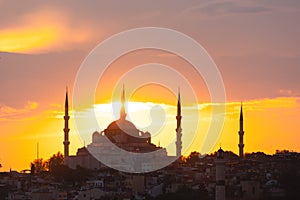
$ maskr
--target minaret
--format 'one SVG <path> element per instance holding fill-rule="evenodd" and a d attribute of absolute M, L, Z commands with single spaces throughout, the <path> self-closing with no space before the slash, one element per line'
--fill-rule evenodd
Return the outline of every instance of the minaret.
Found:
<path fill-rule="evenodd" d="M 242 104 L 241 102 L 240 118 L 240 129 L 238 133 L 239 135 L 239 145 L 238 143 L 239 151 L 239 157 L 242 158 L 244 157 L 244 147 L 243 138 L 244 134 L 243 125 L 243 111 Z"/>
<path fill-rule="evenodd" d="M 225 200 L 225 162 L 226 162 L 224 158 L 224 151 L 220 148 L 217 152 L 217 156 L 215 160 L 216 168 L 216 183 L 215 196 L 215 200 Z"/>
<path fill-rule="evenodd" d="M 121 102 L 122 106 L 121 104 L 120 114 L 120 118 L 121 120 L 125 120 L 127 113 L 126 115 L 125 106 L 125 95 L 124 84 L 123 87 L 121 95 Z"/>
<path fill-rule="evenodd" d="M 64 147 L 64 163 L 66 164 L 68 156 L 69 156 L 69 143 L 70 145 L 69 138 L 69 119 L 70 117 L 68 111 L 69 107 L 68 102 L 68 92 L 66 88 L 65 108 L 64 125 L 64 143 L 63 141 Z"/>
<path fill-rule="evenodd" d="M 181 139 L 182 135 L 181 120 L 182 119 L 181 112 L 181 103 L 180 96 L 180 92 L 178 89 L 178 95 L 177 110 L 177 114 L 176 118 L 177 122 L 176 135 L 177 138 L 176 143 L 176 156 L 177 158 L 181 157 L 182 153 L 181 151 L 182 149 L 182 143 Z"/>

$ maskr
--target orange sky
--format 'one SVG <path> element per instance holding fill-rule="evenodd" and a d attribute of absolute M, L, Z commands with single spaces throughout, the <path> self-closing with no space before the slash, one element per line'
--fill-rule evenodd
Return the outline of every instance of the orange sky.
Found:
<path fill-rule="evenodd" d="M 117 3 L 99 2 L 92 5 L 75 2 L 71 5 L 63 2 L 39 4 L 22 3 L 19 9 L 10 1 L 0 1 L 0 72 L 1 76 L 0 97 L 0 125 L 1 129 L 0 152 L 1 171 L 12 169 L 21 170 L 29 167 L 30 163 L 36 156 L 36 144 L 40 143 L 40 157 L 46 159 L 58 151 L 63 151 L 63 109 L 65 86 L 68 85 L 71 101 L 75 78 L 81 64 L 91 50 L 100 42 L 112 35 L 131 28 L 150 26 L 168 27 L 184 33 L 196 40 L 206 49 L 216 63 L 223 78 L 227 98 L 226 113 L 216 113 L 225 117 L 224 126 L 219 138 L 207 153 L 215 151 L 220 145 L 225 149 L 237 153 L 239 105 L 242 100 L 244 106 L 245 152 L 262 151 L 271 154 L 277 149 L 287 149 L 300 152 L 299 138 L 300 98 L 299 78 L 300 70 L 299 40 L 300 30 L 296 20 L 299 16 L 300 3 L 283 3 L 279 1 L 265 2 L 222 2 L 198 3 L 194 2 L 184 3 L 176 0 L 159 5 L 136 1 L 130 5 L 125 5 L 122 1 Z M 144 131 L 148 130 L 157 131 L 152 127 L 148 127 L 151 117 L 149 110 L 156 105 L 160 109 L 152 120 L 161 120 L 161 113 L 166 119 L 165 127 L 161 133 L 153 136 L 153 142 L 168 147 L 169 154 L 173 154 L 175 146 L 170 139 L 175 137 L 176 92 L 179 85 L 181 89 L 183 108 L 183 144 L 187 154 L 191 151 L 200 150 L 212 119 L 209 93 L 204 79 L 194 70 L 192 65 L 180 57 L 163 51 L 146 49 L 129 53 L 119 58 L 110 65 L 99 81 L 94 102 L 99 108 L 100 127 L 104 128 L 114 119 L 108 111 L 110 102 L 119 100 L 121 84 L 125 83 L 127 98 L 132 102 L 144 102 L 140 104 L 131 104 L 132 113 L 130 119 Z M 87 133 L 91 133 L 98 127 L 88 127 L 84 136 L 77 135 L 74 123 L 71 115 L 70 147 L 72 155 L 85 142 L 90 143 L 90 137 Z M 158 63 L 170 67 L 165 68 L 157 64 L 152 64 L 141 69 L 136 67 L 147 63 Z M 156 80 L 152 83 L 141 85 L 144 80 Z"/>
<path fill-rule="evenodd" d="M 62 143 L 63 137 L 63 104 L 52 106 L 52 110 L 45 110 L 32 114 L 36 108 L 30 108 L 23 119 L 9 121 L 3 119 L 0 123 L 3 131 L 2 135 L 1 146 L 2 151 L 1 158 L 3 165 L 3 170 L 7 170 L 11 167 L 18 170 L 29 168 L 29 164 L 36 156 L 36 145 L 39 141 L 40 151 L 40 157 L 47 158 L 57 151 L 63 151 L 63 147 Z M 250 152 L 263 151 L 270 154 L 274 153 L 276 149 L 287 149 L 296 151 L 300 150 L 298 141 L 300 128 L 299 124 L 294 124 L 300 110 L 299 98 L 277 98 L 275 99 L 266 99 L 243 102 L 244 108 L 245 152 Z M 207 134 L 208 125 L 211 121 L 210 105 L 205 102 L 199 105 L 199 116 L 197 110 L 191 110 L 189 105 L 183 105 L 183 147 L 186 148 L 185 155 L 192 151 L 200 151 L 204 138 Z M 175 140 L 175 121 L 176 109 L 175 105 L 170 105 L 166 104 L 162 107 L 167 118 L 164 127 L 167 127 L 159 132 L 151 132 L 153 128 L 153 123 L 148 130 L 149 118 L 153 117 L 148 113 L 154 105 L 150 106 L 143 102 L 142 106 L 136 107 L 132 106 L 133 112 L 128 111 L 130 119 L 143 131 L 149 130 L 152 134 L 156 134 L 152 141 L 157 145 L 159 140 L 161 146 L 168 146 L 168 151 L 170 155 L 174 154 L 175 143 L 172 142 Z M 209 152 L 201 152 L 208 153 L 215 151 L 220 145 L 225 149 L 238 153 L 237 143 L 238 141 L 238 122 L 239 118 L 240 102 L 227 102 L 224 127 L 216 143 Z M 87 144 L 91 141 L 90 134 L 99 128 L 93 127 L 89 127 L 88 131 L 90 135 L 78 134 L 74 125 L 74 121 L 71 114 L 70 127 L 71 125 L 70 138 L 71 142 L 70 149 L 71 154 L 75 154 L 78 147 L 82 147 L 84 142 Z M 102 105 L 105 109 L 99 110 L 99 115 L 100 127 L 105 128 L 114 118 L 110 112 L 108 112 L 111 108 L 109 104 Z M 196 133 L 192 127 L 196 125 L 199 126 Z M 154 116 L 155 117 L 154 122 L 162 116 Z M 200 121 L 193 121 L 198 116 Z M 194 135 L 194 139 L 187 135 Z M 184 103 L 184 94 L 182 98 Z M 176 101 L 175 97 L 171 98 Z"/>

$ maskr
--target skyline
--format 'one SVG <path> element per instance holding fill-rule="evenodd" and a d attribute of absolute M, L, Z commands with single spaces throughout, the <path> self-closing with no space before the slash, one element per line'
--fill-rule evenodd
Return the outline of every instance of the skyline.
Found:
<path fill-rule="evenodd" d="M 297 122 L 300 118 L 300 67 L 299 41 L 300 28 L 297 23 L 300 16 L 300 2 L 291 0 L 283 2 L 277 0 L 260 2 L 252 1 L 239 2 L 235 1 L 165 1 L 160 4 L 147 2 L 133 1 L 129 4 L 122 1 L 84 3 L 75 1 L 71 3 L 47 1 L 43 3 L 21 2 L 7 1 L 0 1 L 0 70 L 1 74 L 0 97 L 0 125 L 1 129 L 0 154 L 1 171 L 11 168 L 19 170 L 27 168 L 36 155 L 36 142 L 40 143 L 40 157 L 47 158 L 58 151 L 63 152 L 63 119 L 64 90 L 67 85 L 72 96 L 73 85 L 81 63 L 97 44 L 114 34 L 133 28 L 150 26 L 170 28 L 181 32 L 196 40 L 205 48 L 217 65 L 221 73 L 226 91 L 226 116 L 223 130 L 220 137 L 212 151 L 216 151 L 221 144 L 223 149 L 238 153 L 238 131 L 240 102 L 243 101 L 245 139 L 245 152 L 263 151 L 270 154 L 275 153 L 275 149 L 288 149 L 300 152 L 300 126 Z M 181 86 L 183 140 L 183 145 L 188 144 L 184 136 L 191 132 L 189 126 L 195 116 L 199 114 L 199 135 L 190 151 L 199 149 L 209 122 L 210 104 L 210 95 L 203 77 L 195 73 L 190 64 L 178 56 L 167 52 L 146 49 L 124 55 L 111 64 L 99 82 L 93 107 L 98 109 L 100 127 L 105 127 L 114 119 L 110 111 L 110 102 L 119 100 L 119 84 L 124 82 L 126 89 L 129 118 L 138 126 L 145 129 L 150 123 L 150 114 L 142 115 L 154 106 L 161 108 L 156 114 L 157 119 L 163 110 L 170 123 L 167 128 L 175 139 L 176 133 L 172 123 L 176 124 L 176 87 Z M 70 124 L 70 154 L 74 154 L 84 143 L 76 135 L 71 107 Z M 146 63 L 158 63 L 171 66 L 172 70 L 153 64 L 141 70 L 136 69 L 130 76 L 123 76 L 127 72 Z M 141 80 L 154 77 L 164 83 L 166 87 L 157 84 L 139 85 Z M 154 139 L 155 144 L 167 145 L 167 137 Z M 90 135 L 98 127 L 91 127 L 87 131 Z M 86 135 L 86 144 L 91 139 Z M 199 110 L 194 109 L 196 104 Z"/>
<path fill-rule="evenodd" d="M 238 137 L 240 110 L 241 102 L 227 102 L 224 127 L 220 136 L 212 150 L 208 152 L 201 152 L 200 149 L 203 144 L 204 138 L 210 122 L 210 114 L 211 107 L 210 103 L 205 103 L 196 105 L 200 108 L 201 116 L 199 127 L 194 139 L 191 139 L 188 133 L 191 129 L 189 128 L 193 115 L 188 116 L 187 114 L 195 111 L 195 106 L 182 106 L 183 120 L 182 124 L 183 130 L 183 155 L 188 156 L 190 152 L 195 151 L 202 153 L 214 153 L 221 145 L 223 149 L 234 152 L 238 155 Z M 150 133 L 162 132 L 162 135 L 154 134 L 152 139 L 155 144 L 167 148 L 169 155 L 175 155 L 175 145 L 176 133 L 175 131 L 176 121 L 175 117 L 176 113 L 176 105 L 160 104 L 149 102 L 128 102 L 126 107 L 129 120 L 133 122 L 137 127 L 144 131 L 150 131 Z M 271 101 L 261 102 L 254 101 L 250 102 L 243 102 L 244 123 L 245 137 L 244 141 L 245 145 L 245 153 L 258 152 L 262 151 L 268 154 L 273 154 L 277 150 L 281 150 L 285 149 L 295 151 L 299 148 L 299 144 L 294 143 L 294 148 L 285 148 L 292 142 L 293 138 L 286 138 L 286 140 L 280 140 L 280 145 L 276 144 L 272 145 L 265 145 L 263 151 L 260 147 L 261 143 L 265 142 L 268 137 L 272 137 L 272 133 L 268 133 L 259 138 L 257 137 L 251 137 L 251 133 L 257 129 L 256 126 L 251 127 L 249 123 L 253 123 L 263 120 L 266 116 L 262 116 L 255 120 L 248 120 L 247 117 L 255 115 L 255 112 L 261 112 L 261 108 L 268 107 L 269 113 L 274 113 L 278 108 L 278 102 L 284 102 L 285 112 L 288 116 L 287 109 L 292 111 L 296 102 L 291 101 L 283 98 Z M 90 143 L 92 134 L 95 130 L 102 131 L 112 121 L 120 117 L 115 112 L 120 106 L 120 101 L 112 104 L 98 104 L 92 109 L 87 109 L 79 114 L 84 118 L 90 115 L 91 110 L 95 111 L 100 128 L 91 127 L 84 132 L 77 134 L 74 117 L 70 109 L 70 142 L 70 154 L 74 155 L 79 148 Z M 21 153 L 29 153 L 30 155 L 27 161 L 21 164 L 19 170 L 26 168 L 26 164 L 36 158 L 37 149 L 36 148 L 36 142 L 39 143 L 39 151 L 40 157 L 45 159 L 56 151 L 63 151 L 62 139 L 63 121 L 64 110 L 52 112 L 53 122 L 62 126 L 57 129 L 61 131 L 51 135 L 43 134 L 39 129 L 33 134 L 19 138 L 12 138 L 21 141 L 31 141 L 31 145 L 27 151 L 23 149 Z M 158 117 L 158 120 L 164 119 L 158 116 L 162 113 L 161 107 L 167 113 L 163 130 L 158 129 L 161 124 L 155 120 L 153 122 L 150 117 Z M 55 145 L 54 148 L 49 148 L 48 143 Z M 12 168 L 4 165 L 2 170 Z M 47 130 L 48 127 L 41 126 L 42 130 Z M 19 155 L 19 149 L 13 153 Z M 154 107 L 157 112 L 152 113 Z M 277 116 L 280 120 L 283 115 Z M 185 149 L 187 145 L 191 145 L 189 148 Z M 187 141 L 192 141 L 192 144 L 187 143 Z M 266 125 L 272 126 L 271 122 Z M 286 127 L 281 127 L 282 131 Z M 13 161 L 16 158 L 12 157 Z"/>

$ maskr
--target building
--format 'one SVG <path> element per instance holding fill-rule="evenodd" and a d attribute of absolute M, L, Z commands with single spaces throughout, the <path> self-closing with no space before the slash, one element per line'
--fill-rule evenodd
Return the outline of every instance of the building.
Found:
<path fill-rule="evenodd" d="M 181 157 L 182 154 L 181 150 L 182 152 L 182 139 L 181 141 L 182 136 L 181 119 L 182 119 L 181 112 L 181 104 L 180 95 L 180 91 L 178 91 L 178 95 L 177 110 L 177 114 L 176 118 L 177 122 L 176 135 L 177 140 L 176 141 L 176 155 L 178 158 Z"/>
<path fill-rule="evenodd" d="M 238 143 L 239 151 L 239 157 L 242 158 L 244 157 L 244 143 L 243 138 L 244 134 L 243 123 L 243 110 L 242 105 L 241 103 L 240 118 L 239 122 L 240 126 L 240 129 L 238 133 L 239 135 L 239 145 Z"/>
<path fill-rule="evenodd" d="M 65 165 L 67 160 L 67 159 L 69 155 L 69 143 L 70 145 L 69 138 L 69 130 L 70 132 L 69 125 L 69 121 L 70 117 L 68 112 L 69 108 L 68 99 L 68 91 L 66 88 L 65 108 L 64 123 L 64 130 L 63 128 L 64 134 L 64 142 L 63 140 L 64 148 L 64 159 Z"/>
<path fill-rule="evenodd" d="M 144 153 L 159 152 L 152 156 L 154 156 L 156 160 L 160 160 L 164 162 L 175 160 L 174 157 L 168 156 L 166 149 L 155 145 L 156 144 L 151 143 L 151 135 L 148 131 L 144 132 L 136 128 L 134 124 L 126 119 L 125 100 L 125 91 L 123 87 L 121 94 L 121 101 L 120 118 L 114 121 L 107 126 L 107 128 L 100 132 L 96 131 L 92 134 L 92 142 L 85 147 L 78 149 L 76 155 L 72 156 L 69 155 L 69 131 L 68 122 L 69 118 L 68 111 L 68 93 L 66 93 L 65 108 L 65 114 L 64 118 L 65 122 L 64 134 L 65 164 L 72 168 L 79 166 L 89 169 L 99 169 L 103 167 L 108 166 L 119 169 L 124 169 L 124 171 L 151 171 L 151 169 L 158 167 L 156 162 L 151 162 L 141 158 L 141 161 L 133 160 L 137 158 L 128 156 L 127 152 L 134 153 Z M 182 143 L 181 140 L 182 132 L 181 125 L 181 110 L 180 93 L 178 93 L 177 116 L 177 123 L 176 134 L 177 138 L 176 145 L 176 150 L 177 158 L 181 156 L 181 147 Z M 138 165 L 132 169 L 132 163 L 137 163 Z"/>
<path fill-rule="evenodd" d="M 225 200 L 225 162 L 226 162 L 224 158 L 224 151 L 220 148 L 217 152 L 217 156 L 215 160 L 216 168 L 216 181 L 215 198 L 217 200 Z"/>

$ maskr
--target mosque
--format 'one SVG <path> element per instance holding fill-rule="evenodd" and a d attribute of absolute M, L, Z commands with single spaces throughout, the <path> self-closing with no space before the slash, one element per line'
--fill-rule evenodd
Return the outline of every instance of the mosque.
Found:
<path fill-rule="evenodd" d="M 132 168 L 132 162 L 137 161 L 132 156 L 127 156 L 139 153 L 141 155 L 154 152 L 156 153 L 151 156 L 155 158 L 156 160 L 169 162 L 175 160 L 181 156 L 182 143 L 181 139 L 182 135 L 181 122 L 181 108 L 180 93 L 178 93 L 177 112 L 176 121 L 177 119 L 176 138 L 176 156 L 168 156 L 166 149 L 155 145 L 156 144 L 151 143 L 151 135 L 148 131 L 144 132 L 136 128 L 134 124 L 126 119 L 125 102 L 125 91 L 123 86 L 121 94 L 121 99 L 120 118 L 110 123 L 107 128 L 100 132 L 96 131 L 92 134 L 92 142 L 86 146 L 78 149 L 76 155 L 69 155 L 69 147 L 70 143 L 69 138 L 69 121 L 70 117 L 69 114 L 68 93 L 66 90 L 65 104 L 64 129 L 64 161 L 67 166 L 74 169 L 79 166 L 88 169 L 96 170 L 108 166 L 119 169 L 125 169 L 125 171 L 135 171 L 137 169 L 127 169 L 130 167 Z M 156 167 L 157 162 L 152 162 L 143 159 L 137 162 L 140 165 L 135 167 L 140 168 L 137 171 L 149 171 Z"/>

